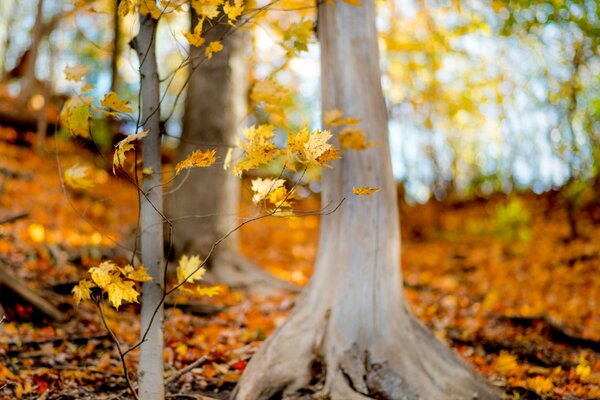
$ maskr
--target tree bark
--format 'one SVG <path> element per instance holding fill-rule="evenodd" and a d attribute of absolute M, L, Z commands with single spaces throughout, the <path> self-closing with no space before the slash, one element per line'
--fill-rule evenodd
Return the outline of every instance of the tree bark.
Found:
<path fill-rule="evenodd" d="M 140 28 L 133 44 L 140 61 L 142 113 L 143 128 L 150 133 L 142 141 L 142 152 L 143 168 L 151 168 L 154 172 L 149 175 L 144 174 L 140 196 L 141 211 L 140 216 L 142 263 L 144 264 L 153 280 L 142 285 L 141 308 L 141 333 L 149 332 L 141 346 L 138 373 L 140 400 L 164 400 L 163 331 L 163 306 L 159 306 L 164 290 L 163 284 L 165 269 L 163 250 L 163 198 L 160 147 L 161 139 L 160 121 L 159 82 L 155 49 L 155 37 L 157 21 L 148 16 L 140 15 Z"/>
<path fill-rule="evenodd" d="M 190 52 L 192 63 L 183 120 L 183 130 L 176 161 L 184 159 L 194 150 L 216 149 L 219 162 L 223 162 L 229 149 L 236 145 L 238 134 L 243 125 L 247 111 L 247 56 L 244 50 L 247 39 L 247 32 L 240 30 L 229 32 L 232 28 L 224 24 L 217 24 L 208 29 L 204 36 L 206 43 L 223 40 L 224 49 L 205 60 L 204 47 L 191 47 Z M 174 182 L 173 187 L 177 189 L 167 197 L 169 216 L 173 221 L 172 243 L 176 254 L 191 253 L 205 256 L 213 244 L 239 224 L 240 179 L 223 169 L 220 163 L 212 167 L 192 169 Z M 269 286 L 288 288 L 294 287 L 277 280 L 240 254 L 239 247 L 239 235 L 235 233 L 218 246 L 209 264 L 210 271 L 215 279 L 230 286 L 241 287 L 265 288 Z M 192 30 L 198 20 L 197 16 L 192 12 Z"/>
<path fill-rule="evenodd" d="M 31 36 L 31 43 L 27 51 L 24 67 L 23 80 L 21 86 L 21 90 L 18 101 L 19 106 L 24 107 L 31 96 L 36 84 L 35 68 L 40 45 L 44 34 L 43 9 L 44 0 L 38 0 L 35 20 Z"/>
<path fill-rule="evenodd" d="M 318 257 L 313 277 L 288 320 L 267 341 L 252 358 L 234 393 L 235 400 L 312 397 L 335 399 L 488 399 L 499 398 L 467 364 L 432 335 L 406 308 L 401 287 L 399 218 L 395 184 L 392 173 L 388 140 L 387 113 L 380 82 L 374 0 L 364 0 L 360 9 L 337 0 L 335 7 L 325 2 L 319 6 L 319 37 L 321 44 L 321 60 L 323 112 L 339 107 L 347 115 L 364 119 L 361 126 L 368 140 L 381 144 L 362 152 L 345 152 L 343 159 L 323 174 L 323 204 L 339 202 L 344 196 L 348 199 L 340 210 L 322 220 Z M 371 196 L 352 196 L 352 186 L 380 186 L 381 191 Z"/>

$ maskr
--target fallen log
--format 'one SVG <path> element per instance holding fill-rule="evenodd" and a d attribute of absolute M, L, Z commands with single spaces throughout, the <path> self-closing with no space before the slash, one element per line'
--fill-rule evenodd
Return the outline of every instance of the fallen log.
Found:
<path fill-rule="evenodd" d="M 67 320 L 67 315 L 62 312 L 55 306 L 31 289 L 20 279 L 16 277 L 11 269 L 7 267 L 11 262 L 0 256 L 0 302 L 9 317 L 19 317 L 19 315 L 14 315 L 13 309 L 20 304 L 15 301 L 15 297 L 22 299 L 26 303 L 45 316 L 59 322 Z"/>

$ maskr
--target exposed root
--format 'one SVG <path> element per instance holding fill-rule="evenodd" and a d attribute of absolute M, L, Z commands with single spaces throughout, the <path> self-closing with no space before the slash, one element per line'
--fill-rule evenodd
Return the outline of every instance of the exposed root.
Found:
<path fill-rule="evenodd" d="M 470 366 L 440 342 L 409 314 L 402 315 L 411 321 L 404 333 L 394 338 L 392 343 L 380 343 L 387 330 L 393 327 L 394 322 L 390 320 L 390 326 L 377 327 L 364 338 L 359 338 L 347 346 L 337 337 L 339 328 L 321 302 L 321 306 L 296 310 L 287 322 L 271 336 L 251 361 L 231 398 L 238 400 L 300 399 L 363 400 L 367 399 L 406 400 L 499 399 L 499 395 L 471 370 Z"/>

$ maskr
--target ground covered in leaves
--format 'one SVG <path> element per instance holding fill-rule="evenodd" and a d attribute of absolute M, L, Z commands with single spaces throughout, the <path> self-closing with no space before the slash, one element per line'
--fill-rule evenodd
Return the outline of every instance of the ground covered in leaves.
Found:
<path fill-rule="evenodd" d="M 600 253 L 598 207 L 580 211 L 578 218 L 582 237 L 569 241 L 566 216 L 555 193 L 538 196 L 498 197 L 482 201 L 433 203 L 401 207 L 404 291 L 414 312 L 441 338 L 455 348 L 492 382 L 505 389 L 508 398 L 600 399 L 600 275 L 598 271 Z M 137 204 L 135 188 L 103 168 L 103 161 L 82 153 L 80 145 L 51 139 L 44 154 L 37 153 L 29 146 L 17 146 L 18 134 L 3 127 L 0 132 L 0 222 L 0 252 L 1 273 L 17 276 L 59 308 L 66 318 L 61 322 L 43 321 L 33 308 L 3 288 L 0 296 L 6 317 L 0 325 L 0 399 L 118 399 L 127 397 L 120 361 L 93 303 L 74 306 L 69 291 L 90 266 L 108 258 L 126 261 L 136 232 Z M 227 288 L 214 298 L 182 296 L 169 301 L 165 326 L 167 375 L 195 363 L 194 368 L 168 384 L 171 398 L 223 397 L 232 389 L 256 348 L 285 318 L 295 300 L 295 295 L 285 294 L 264 298 Z M 268 218 L 249 224 L 242 229 L 242 249 L 246 255 L 274 274 L 302 286 L 309 279 L 317 248 L 319 217 L 313 215 L 300 218 Z M 138 340 L 137 305 L 128 305 L 116 310 L 105 306 L 107 321 L 125 347 Z M 59 172 L 78 163 L 92 165 L 97 184 L 93 189 L 77 192 L 63 187 Z M 318 198 L 312 197 L 300 204 L 304 210 L 319 209 Z M 135 371 L 137 353 L 126 358 L 131 371 Z M 249 191 L 245 190 L 242 210 L 251 207 Z"/>

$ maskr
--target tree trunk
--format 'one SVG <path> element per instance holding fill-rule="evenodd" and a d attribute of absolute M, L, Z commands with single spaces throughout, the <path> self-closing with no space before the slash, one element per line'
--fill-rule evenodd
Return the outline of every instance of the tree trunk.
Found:
<path fill-rule="evenodd" d="M 30 98 L 36 84 L 35 68 L 40 45 L 44 34 L 43 13 L 43 8 L 44 0 L 38 0 L 35 20 L 31 36 L 31 40 L 26 57 L 23 76 L 21 86 L 21 92 L 18 101 L 19 107 L 24 107 Z"/>
<path fill-rule="evenodd" d="M 140 400 L 164 400 L 163 365 L 163 307 L 159 305 L 162 298 L 164 289 L 163 285 L 165 264 L 163 254 L 163 200 L 160 146 L 161 140 L 159 90 L 159 81 L 155 49 L 155 37 L 157 21 L 148 16 L 140 15 L 140 25 L 139 32 L 133 44 L 140 61 L 142 113 L 143 128 L 150 133 L 142 141 L 142 152 L 143 168 L 151 168 L 154 172 L 148 176 L 144 174 L 140 196 L 141 211 L 140 216 L 142 261 L 153 280 L 142 285 L 141 308 L 141 332 L 143 336 L 147 329 L 148 333 L 141 346 L 138 373 Z"/>
<path fill-rule="evenodd" d="M 361 126 L 369 140 L 382 144 L 362 152 L 347 152 L 332 170 L 324 171 L 323 204 L 339 202 L 344 196 L 348 199 L 339 211 L 323 218 L 316 267 L 312 279 L 286 323 L 272 335 L 253 357 L 234 392 L 235 400 L 250 400 L 280 398 L 301 398 L 303 393 L 313 397 L 336 399 L 490 399 L 499 397 L 451 350 L 434 337 L 406 308 L 401 290 L 399 217 L 395 183 L 393 179 L 388 142 L 387 113 L 381 89 L 374 0 L 364 0 L 360 9 L 339 1 L 333 7 L 325 2 L 319 6 L 319 34 L 321 53 L 323 111 L 339 108 L 350 116 L 364 119 Z M 381 191 L 371 196 L 352 196 L 352 186 L 380 186 Z"/>
<path fill-rule="evenodd" d="M 193 151 L 199 149 L 216 149 L 219 161 L 223 162 L 230 147 L 236 145 L 238 133 L 243 126 L 247 110 L 247 56 L 244 50 L 248 33 L 239 30 L 227 35 L 223 41 L 224 49 L 207 61 L 204 56 L 204 47 L 192 47 L 190 56 L 193 61 L 186 99 L 182 136 L 177 156 L 178 161 L 184 159 Z M 213 244 L 239 224 L 238 212 L 240 195 L 240 180 L 224 169 L 219 164 L 209 168 L 196 168 L 182 175 L 172 186 L 177 189 L 167 197 L 169 216 L 173 221 L 172 243 L 176 254 L 191 253 L 205 255 Z M 239 236 L 235 233 L 217 247 L 209 266 L 214 278 L 230 286 L 240 286 L 258 288 L 272 285 L 285 287 L 290 286 L 277 281 L 239 253 Z M 227 25 L 217 24 L 205 34 L 206 43 L 221 40 L 231 28 Z M 192 12 L 192 30 L 198 20 L 197 16 Z"/>
<path fill-rule="evenodd" d="M 111 57 L 111 62 L 110 66 L 111 70 L 111 78 L 110 91 L 117 92 L 118 88 L 118 62 L 120 54 L 120 39 L 121 35 L 120 30 L 120 24 L 119 11 L 118 11 L 120 0 L 113 0 L 113 45 Z"/>

